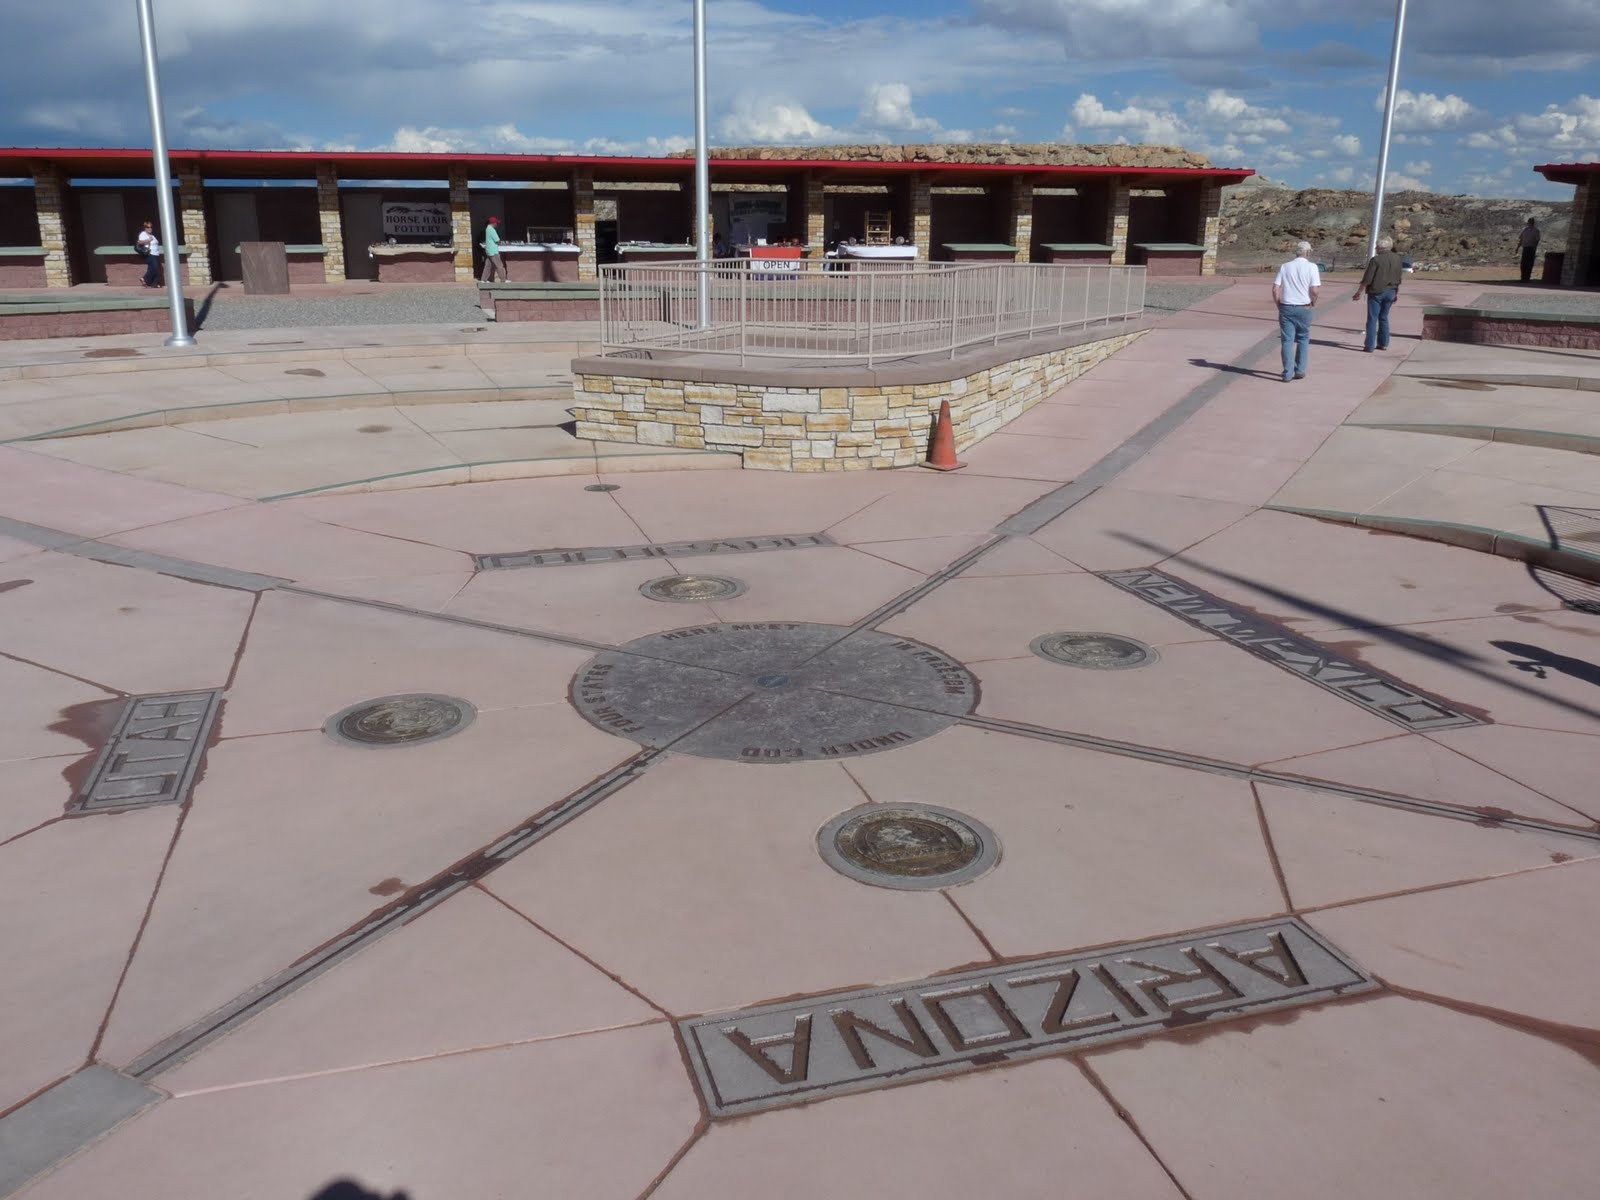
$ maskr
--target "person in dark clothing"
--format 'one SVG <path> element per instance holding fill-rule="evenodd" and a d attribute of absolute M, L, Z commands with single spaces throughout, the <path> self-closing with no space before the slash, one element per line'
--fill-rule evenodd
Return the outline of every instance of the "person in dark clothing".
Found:
<path fill-rule="evenodd" d="M 1393 238 L 1383 237 L 1376 242 L 1378 252 L 1369 259 L 1362 278 L 1351 299 L 1358 299 L 1364 291 L 1368 299 L 1364 346 L 1366 352 L 1387 349 L 1390 338 L 1389 313 L 1397 297 L 1403 271 L 1402 258 L 1393 250 Z"/>
<path fill-rule="evenodd" d="M 1520 250 L 1520 262 L 1521 282 L 1530 282 L 1538 245 L 1541 239 L 1541 232 L 1538 228 L 1534 218 L 1530 217 L 1520 234 L 1517 243 Z"/>

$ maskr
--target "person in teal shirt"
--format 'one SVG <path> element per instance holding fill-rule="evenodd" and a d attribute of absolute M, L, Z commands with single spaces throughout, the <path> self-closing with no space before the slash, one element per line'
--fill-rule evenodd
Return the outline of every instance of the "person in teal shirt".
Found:
<path fill-rule="evenodd" d="M 482 282 L 493 282 L 497 273 L 501 280 L 510 281 L 500 253 L 500 236 L 498 230 L 499 217 L 491 216 L 488 220 L 482 245 L 485 253 Z"/>

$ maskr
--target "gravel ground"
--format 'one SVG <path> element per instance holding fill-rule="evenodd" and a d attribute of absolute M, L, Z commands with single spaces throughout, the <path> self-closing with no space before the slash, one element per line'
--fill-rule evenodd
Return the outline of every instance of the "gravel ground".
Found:
<path fill-rule="evenodd" d="M 357 325 L 482 324 L 485 319 L 477 304 L 478 294 L 475 286 L 454 285 L 437 287 L 408 287 L 390 292 L 308 296 L 250 296 L 222 291 L 196 305 L 196 328 L 214 331 Z"/>
<path fill-rule="evenodd" d="M 1600 292 L 1528 290 L 1527 291 L 1485 292 L 1472 305 L 1478 308 L 1538 313 L 1600 316 Z"/>
<path fill-rule="evenodd" d="M 1146 309 L 1156 315 L 1180 311 L 1232 285 L 1232 279 L 1207 278 L 1190 281 L 1160 280 L 1147 282 L 1145 304 Z"/>

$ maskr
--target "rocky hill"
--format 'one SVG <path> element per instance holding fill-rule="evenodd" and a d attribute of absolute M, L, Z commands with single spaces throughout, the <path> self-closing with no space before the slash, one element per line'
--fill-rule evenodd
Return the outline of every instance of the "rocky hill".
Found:
<path fill-rule="evenodd" d="M 1310 241 L 1317 260 L 1350 267 L 1364 260 L 1371 215 L 1372 193 L 1323 189 L 1295 190 L 1266 181 L 1225 189 L 1219 259 L 1242 266 L 1281 261 L 1300 240 Z M 1566 241 L 1571 203 L 1514 199 L 1497 199 L 1400 191 L 1385 198 L 1383 224 L 1396 239 L 1397 249 L 1417 262 L 1451 267 L 1508 264 L 1514 260 L 1516 238 L 1530 216 L 1536 219 L 1543 234 L 1543 247 L 1560 248 Z"/>
<path fill-rule="evenodd" d="M 711 159 L 777 161 L 847 161 L 913 163 L 990 163 L 1011 165 L 1042 164 L 1082 166 L 1154 167 L 1210 167 L 1208 156 L 1176 146 L 1160 145 L 1038 143 L 1034 144 L 989 143 L 937 143 L 933 144 L 868 144 L 792 147 L 766 146 L 708 148 Z M 692 157 L 694 151 L 681 151 L 673 157 Z"/>

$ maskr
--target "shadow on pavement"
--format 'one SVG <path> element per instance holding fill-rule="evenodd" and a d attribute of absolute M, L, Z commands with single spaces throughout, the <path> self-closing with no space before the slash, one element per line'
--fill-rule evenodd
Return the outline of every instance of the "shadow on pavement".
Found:
<path fill-rule="evenodd" d="M 371 1191 L 351 1180 L 345 1179 L 331 1183 L 314 1194 L 308 1200 L 409 1200 L 408 1192 L 400 1191 L 387 1195 Z"/>
<path fill-rule="evenodd" d="M 1166 556 L 1158 562 L 1161 567 L 1171 563 L 1193 566 L 1217 578 L 1250 588 L 1273 600 L 1298 608 L 1308 614 L 1335 623 L 1337 628 L 1323 633 L 1351 630 L 1425 658 L 1444 663 L 1467 674 L 1539 699 L 1560 709 L 1593 718 L 1600 718 L 1600 710 L 1569 701 L 1494 673 L 1486 668 L 1492 662 L 1490 658 L 1437 641 L 1427 636 L 1379 623 L 1372 618 L 1327 605 L 1261 581 L 1188 559 L 1180 552 L 1171 552 L 1161 546 L 1127 534 L 1115 533 L 1116 537 L 1130 544 Z M 1547 666 L 1554 666 L 1547 661 L 1550 652 L 1538 651 Z M 1298 634 L 1313 641 L 1320 640 L 1317 634 Z M 1489 643 L 1503 649 L 1499 643 Z"/>

